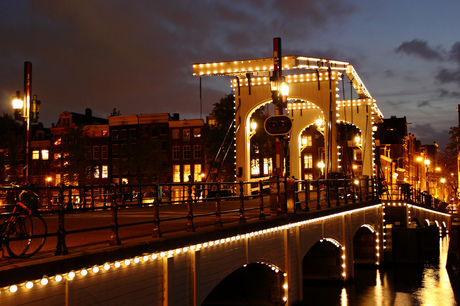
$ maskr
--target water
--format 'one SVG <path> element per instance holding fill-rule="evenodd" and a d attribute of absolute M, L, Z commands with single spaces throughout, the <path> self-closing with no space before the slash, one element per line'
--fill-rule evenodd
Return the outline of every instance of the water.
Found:
<path fill-rule="evenodd" d="M 421 305 L 448 306 L 457 305 L 454 294 L 454 289 L 458 296 L 460 288 L 452 286 L 448 273 L 445 267 L 447 258 L 448 246 L 448 237 L 444 237 L 440 242 L 440 257 L 424 264 L 416 265 L 399 264 L 382 266 L 378 269 L 369 267 L 355 267 L 355 277 L 353 281 L 345 284 L 304 284 L 304 302 L 299 305 L 363 305 L 367 306 L 378 305 Z"/>

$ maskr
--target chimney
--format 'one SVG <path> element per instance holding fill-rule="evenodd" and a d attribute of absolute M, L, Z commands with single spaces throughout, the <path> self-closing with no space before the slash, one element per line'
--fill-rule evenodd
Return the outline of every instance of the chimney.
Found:
<path fill-rule="evenodd" d="M 92 117 L 92 109 L 88 108 L 86 108 L 85 111 L 85 117 L 90 118 Z"/>

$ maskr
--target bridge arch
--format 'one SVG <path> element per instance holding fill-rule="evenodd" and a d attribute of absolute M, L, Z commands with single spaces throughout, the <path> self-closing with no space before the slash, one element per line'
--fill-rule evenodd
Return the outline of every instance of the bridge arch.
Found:
<path fill-rule="evenodd" d="M 359 228 L 355 233 L 353 237 L 353 259 L 355 264 L 374 264 L 379 262 L 378 258 L 376 258 L 377 254 L 376 250 L 378 246 L 378 233 L 372 225 L 366 224 L 362 224 Z"/>
<path fill-rule="evenodd" d="M 227 305 L 250 304 L 255 305 L 278 304 L 284 304 L 287 300 L 287 286 L 286 273 L 276 266 L 265 262 L 257 262 L 244 265 L 231 273 L 227 276 L 210 292 L 201 305 L 217 305 L 221 303 Z"/>

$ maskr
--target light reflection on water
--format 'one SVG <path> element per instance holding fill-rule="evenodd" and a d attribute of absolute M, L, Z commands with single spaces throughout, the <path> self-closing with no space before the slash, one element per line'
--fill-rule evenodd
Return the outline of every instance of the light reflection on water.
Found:
<path fill-rule="evenodd" d="M 448 273 L 445 267 L 447 259 L 449 237 L 444 237 L 440 242 L 440 250 L 439 257 L 432 262 L 421 265 L 387 265 L 379 269 L 371 268 L 355 267 L 355 276 L 354 281 L 346 284 L 305 284 L 304 289 L 304 302 L 299 305 L 363 305 L 367 306 L 376 305 L 423 305 L 448 306 L 457 305 Z"/>

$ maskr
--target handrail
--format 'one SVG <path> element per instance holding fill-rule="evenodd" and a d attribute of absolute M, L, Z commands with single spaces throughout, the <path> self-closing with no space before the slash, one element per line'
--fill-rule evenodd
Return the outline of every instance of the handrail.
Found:
<path fill-rule="evenodd" d="M 66 236 L 80 233 L 111 229 L 111 235 L 107 240 L 110 245 L 120 245 L 121 241 L 119 233 L 122 228 L 152 223 L 152 238 L 162 238 L 164 234 L 160 225 L 171 221 L 186 220 L 185 231 L 196 232 L 195 219 L 215 216 L 212 225 L 217 228 L 223 227 L 222 215 L 231 214 L 239 215 L 234 220 L 240 223 L 246 223 L 250 211 L 258 211 L 256 218 L 264 221 L 267 216 L 264 209 L 269 208 L 269 215 L 273 217 L 287 213 L 288 201 L 293 200 L 294 213 L 312 210 L 311 203 L 316 204 L 316 210 L 372 200 L 377 200 L 377 188 L 375 178 L 361 178 L 353 180 L 345 178 L 306 180 L 299 180 L 280 178 L 272 178 L 258 181 L 258 191 L 244 195 L 244 191 L 253 189 L 243 187 L 248 184 L 254 184 L 254 182 L 214 182 L 210 183 L 196 182 L 160 184 L 161 183 L 124 185 L 75 186 L 35 187 L 31 186 L 15 187 L 0 187 L 0 209 L 7 209 L 7 201 L 16 199 L 17 194 L 22 191 L 31 191 L 39 196 L 33 200 L 39 201 L 37 213 L 48 214 L 57 219 L 57 231 L 47 235 L 57 237 L 55 255 L 65 255 L 69 253 L 66 242 Z M 88 228 L 72 229 L 66 227 L 65 216 L 71 213 L 107 211 L 111 211 L 111 224 Z M 433 205 L 426 195 L 417 190 L 406 189 L 396 186 L 388 186 L 390 198 L 406 199 L 421 205 Z M 153 207 L 153 217 L 147 221 L 119 223 L 121 214 L 130 207 Z M 166 217 L 161 215 L 160 206 L 181 204 L 186 206 L 186 213 L 182 216 Z M 238 208 L 222 210 L 222 201 L 232 201 L 239 203 Z M 213 210 L 195 213 L 202 203 L 215 203 Z"/>

